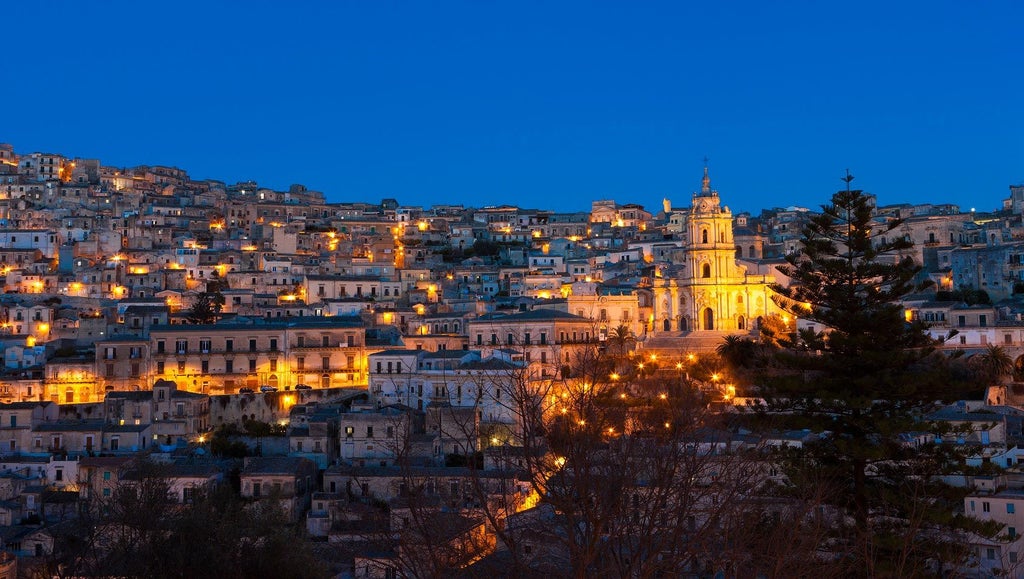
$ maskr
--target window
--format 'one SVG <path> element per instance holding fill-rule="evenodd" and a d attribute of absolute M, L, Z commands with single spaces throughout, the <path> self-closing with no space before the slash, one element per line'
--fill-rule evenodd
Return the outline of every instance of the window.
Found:
<path fill-rule="evenodd" d="M 1007 503 L 1006 506 L 1006 513 L 1011 514 L 1015 513 L 1015 504 L 1013 503 Z"/>
<path fill-rule="evenodd" d="M 209 373 L 209 361 L 207 360 L 202 360 L 201 363 L 201 371 L 204 375 L 205 374 Z"/>
<path fill-rule="evenodd" d="M 982 501 L 983 512 L 987 513 L 990 512 L 990 503 L 986 501 L 984 501 L 983 503 Z"/>
<path fill-rule="evenodd" d="M 322 369 L 326 371 L 326 370 L 330 370 L 330 357 L 322 357 Z"/>
<path fill-rule="evenodd" d="M 367 426 L 366 433 L 366 437 L 369 438 L 373 438 L 373 427 L 371 426 Z"/>
<path fill-rule="evenodd" d="M 346 426 L 345 429 L 346 438 L 352 438 L 354 434 L 354 427 L 350 426 Z"/>
<path fill-rule="evenodd" d="M 225 373 L 233 373 L 234 371 L 233 364 L 233 360 L 226 360 L 225 363 Z"/>
<path fill-rule="evenodd" d="M 324 335 L 323 337 L 322 335 L 322 347 L 329 347 L 330 345 L 330 338 L 328 335 Z"/>
<path fill-rule="evenodd" d="M 710 278 L 711 276 L 711 268 L 710 264 L 703 264 L 702 267 L 702 278 Z"/>
<path fill-rule="evenodd" d="M 165 362 L 161 361 L 160 361 L 158 362 L 157 363 L 157 374 L 164 374 L 165 372 Z"/>
<path fill-rule="evenodd" d="M 273 351 L 277 351 L 278 340 L 275 338 L 271 338 L 270 341 L 270 350 Z"/>
<path fill-rule="evenodd" d="M 257 340 L 255 339 L 250 339 L 249 342 L 249 351 L 256 351 L 257 349 Z"/>
<path fill-rule="evenodd" d="M 233 351 L 233 339 L 226 339 L 225 344 L 225 351 L 229 352 Z"/>
<path fill-rule="evenodd" d="M 256 370 L 257 361 L 254 359 L 250 359 L 249 362 L 249 372 L 255 372 Z"/>
<path fill-rule="evenodd" d="M 297 357 L 296 360 L 296 364 L 297 370 L 302 370 L 304 369 L 305 361 L 304 357 Z"/>
<path fill-rule="evenodd" d="M 990 560 L 994 560 L 996 557 L 994 548 L 987 548 L 986 551 L 986 558 Z"/>
<path fill-rule="evenodd" d="M 178 354 L 186 354 L 188 351 L 188 340 L 177 340 L 175 349 Z"/>
<path fill-rule="evenodd" d="M 201 353 L 209 353 L 211 350 L 211 339 L 201 339 L 199 342 L 199 348 Z"/>
<path fill-rule="evenodd" d="M 184 373 L 185 371 L 186 365 L 184 361 L 179 361 L 178 364 L 178 373 Z"/>
<path fill-rule="evenodd" d="M 111 480 L 111 472 L 109 471 L 104 471 L 103 474 L 103 481 L 107 481 Z M 117 439 L 115 438 L 116 439 L 112 439 L 111 444 L 112 442 L 112 449 Z"/>

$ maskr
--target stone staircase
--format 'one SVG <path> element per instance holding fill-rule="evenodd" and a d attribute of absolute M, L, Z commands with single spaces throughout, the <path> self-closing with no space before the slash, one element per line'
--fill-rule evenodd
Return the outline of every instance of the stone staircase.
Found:
<path fill-rule="evenodd" d="M 706 330 L 704 331 L 682 332 L 660 332 L 637 342 L 637 351 L 646 354 L 655 354 L 659 356 L 678 357 L 690 353 L 705 353 L 714 352 L 723 341 L 726 336 L 733 335 L 744 337 L 751 337 L 751 333 L 747 331 Z"/>

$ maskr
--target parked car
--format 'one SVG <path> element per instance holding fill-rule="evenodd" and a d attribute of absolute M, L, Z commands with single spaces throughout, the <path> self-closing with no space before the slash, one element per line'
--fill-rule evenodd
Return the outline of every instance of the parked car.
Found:
<path fill-rule="evenodd" d="M 268 392 L 276 392 L 278 389 L 275 387 L 267 385 L 264 385 L 260 387 L 260 391 L 265 393 Z"/>
<path fill-rule="evenodd" d="M 239 393 L 254 393 L 254 389 L 246 387 L 241 387 L 243 388 L 239 388 Z"/>
<path fill-rule="evenodd" d="M 311 386 L 304 384 L 298 384 L 295 386 L 295 390 L 311 390 L 312 388 Z"/>

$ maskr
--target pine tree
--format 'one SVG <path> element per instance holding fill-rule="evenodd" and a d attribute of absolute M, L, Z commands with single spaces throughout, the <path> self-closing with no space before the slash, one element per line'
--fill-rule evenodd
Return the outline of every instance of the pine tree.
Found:
<path fill-rule="evenodd" d="M 925 530 L 949 513 L 936 497 L 946 491 L 930 477 L 949 465 L 948 448 L 933 443 L 923 449 L 907 446 L 900 435 L 929 429 L 920 418 L 939 401 L 963 398 L 962 384 L 949 379 L 945 357 L 935 351 L 936 343 L 927 335 L 924 323 L 907 320 L 899 299 L 924 286 L 915 282 L 921 269 L 910 257 L 899 257 L 913 243 L 894 232 L 903 223 L 897 219 L 885 221 L 874 218 L 872 197 L 848 187 L 852 177 L 846 174 L 847 190 L 838 192 L 806 226 L 802 235 L 802 249 L 778 269 L 794 281 L 790 286 L 773 286 L 778 304 L 799 318 L 815 322 L 822 331 L 803 331 L 797 343 L 779 353 L 789 371 L 763 376 L 763 393 L 771 426 L 777 428 L 809 428 L 824 435 L 795 455 L 794 466 L 814 469 L 840 485 L 831 502 L 855 522 L 852 533 L 838 541 L 856 567 L 870 574 L 894 572 L 877 565 L 890 556 L 904 565 L 917 565 L 908 554 L 920 551 Z"/>

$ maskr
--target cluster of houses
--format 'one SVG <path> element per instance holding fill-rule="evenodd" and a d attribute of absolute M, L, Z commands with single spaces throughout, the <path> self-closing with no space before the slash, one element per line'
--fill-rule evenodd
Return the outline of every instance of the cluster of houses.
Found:
<path fill-rule="evenodd" d="M 688 206 L 676 208 L 667 198 L 657 212 L 608 200 L 594 201 L 589 211 L 565 213 L 506 205 L 474 208 L 459 205 L 405 206 L 390 198 L 377 203 L 338 203 L 299 184 L 278 192 L 251 182 L 196 180 L 177 167 L 111 167 L 97 160 L 18 151 L 0 144 L 0 350 L 0 469 L 10 484 L 2 487 L 0 522 L 11 528 L 39 516 L 65 492 L 86 498 L 109 492 L 141 452 L 167 457 L 183 502 L 192 488 L 218 482 L 225 470 L 195 457 L 216 427 L 251 420 L 286 426 L 287 436 L 265 441 L 243 467 L 243 495 L 286 497 L 290 516 L 305 520 L 311 536 L 340 538 L 362 532 L 357 500 L 403 501 L 404 458 L 448 508 L 466 507 L 469 470 L 447 458 L 506 446 L 517 438 L 514 382 L 562 379 L 583 352 L 613 344 L 671 361 L 712 350 L 726 334 L 754 335 L 770 316 L 795 324 L 772 300 L 770 284 L 788 282 L 774 267 L 798 248 L 803 226 L 815 213 L 800 206 L 734 214 L 713 187 L 707 169 Z M 877 221 L 904 220 L 892 233 L 915 241 L 908 251 L 939 290 L 906 301 L 906 318 L 927 321 L 936 337 L 959 331 L 947 346 L 972 352 L 997 344 L 1024 361 L 1024 237 L 1024 186 L 1013 186 L 1000 211 L 983 213 L 940 204 L 879 206 L 874 210 Z M 966 513 L 1014 525 L 1014 501 L 1020 432 L 1015 391 L 994 389 L 984 403 L 949 410 L 942 419 L 969 423 L 976 438 L 950 442 L 978 445 L 977 459 L 1002 469 L 990 482 L 961 481 L 982 493 L 965 505 Z M 1011 570 L 1019 552 L 1013 541 L 977 546 L 985 568 Z M 47 548 L 45 541 L 5 534 L 7 549 L 26 555 Z M 473 517 L 455 521 L 453 542 L 475 536 L 483 529 Z M 499 485 L 504 493 L 532 505 L 528 485 Z M 782 433 L 769 444 L 798 445 L 812 433 Z M 508 478 L 505 464 L 484 460 L 495 480 Z M 364 573 L 384 573 L 388 566 L 365 561 Z M 963 301 L 969 291 L 988 299 Z"/>

